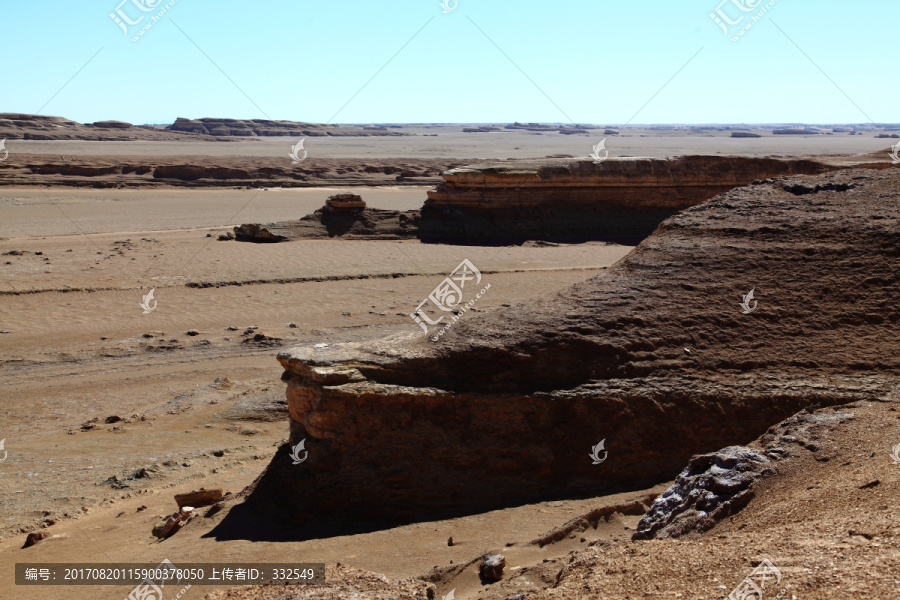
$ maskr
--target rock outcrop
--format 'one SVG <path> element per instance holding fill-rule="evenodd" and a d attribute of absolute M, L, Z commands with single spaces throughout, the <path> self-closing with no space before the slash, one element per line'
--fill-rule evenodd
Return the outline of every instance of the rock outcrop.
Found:
<path fill-rule="evenodd" d="M 56 157 L 49 155 L 32 155 L 19 153 L 9 144 L 10 156 L 0 164 L 0 185 L 33 186 L 66 186 L 103 188 L 122 187 L 244 187 L 248 188 L 354 186 L 409 186 L 438 184 L 442 171 L 462 164 L 457 160 L 431 159 L 328 159 L 310 158 L 294 166 L 286 154 L 290 147 L 286 145 L 284 159 L 275 161 L 266 157 L 220 156 L 216 157 L 194 156 L 187 163 L 185 157 L 109 156 Z"/>
<path fill-rule="evenodd" d="M 288 121 L 222 119 L 203 118 L 194 120 L 179 118 L 171 126 L 135 125 L 124 122 L 110 120 L 84 124 L 60 117 L 17 113 L 0 113 L 0 139 L 114 141 L 211 139 L 225 137 L 284 136 L 404 136 L 409 134 L 392 128 L 305 123 Z"/>
<path fill-rule="evenodd" d="M 773 426 L 753 444 L 760 448 L 732 446 L 716 452 L 694 457 L 676 479 L 673 485 L 654 501 L 649 511 L 644 515 L 632 537 L 633 540 L 676 538 L 692 533 L 701 533 L 710 529 L 720 521 L 740 511 L 756 496 L 756 484 L 764 477 L 778 473 L 777 462 L 793 457 L 804 450 L 817 452 L 822 448 L 819 440 L 822 432 L 856 418 L 852 412 L 822 411 L 810 414 L 805 410 Z"/>
<path fill-rule="evenodd" d="M 429 193 L 422 211 L 421 237 L 423 241 L 471 244 L 504 244 L 535 240 L 574 242 L 598 239 L 625 243 L 636 243 L 651 233 L 665 218 L 735 187 L 766 178 L 796 174 L 819 174 L 837 167 L 817 160 L 737 157 L 687 156 L 670 160 L 643 158 L 609 158 L 599 163 L 591 159 L 520 161 L 478 164 L 445 172 L 442 183 Z"/>
<path fill-rule="evenodd" d="M 344 193 L 331 196 L 326 200 L 326 204 L 322 210 L 327 213 L 332 214 L 359 215 L 368 207 L 360 195 L 349 193 Z"/>
<path fill-rule="evenodd" d="M 17 113 L 0 113 L 0 139 L 19 140 L 66 140 L 111 141 L 152 140 L 162 141 L 192 139 L 181 133 L 151 126 L 138 126 L 119 121 L 106 121 L 84 124 L 60 117 Z M 198 136 L 193 136 L 194 139 L 203 139 Z"/>
<path fill-rule="evenodd" d="M 703 532 L 713 527 L 718 521 L 739 511 L 753 498 L 752 484 L 765 475 L 774 473 L 770 459 L 763 454 L 747 447 L 731 446 L 719 451 L 694 457 L 676 479 L 674 484 L 659 498 L 655 500 L 650 510 L 642 519 L 632 539 L 637 540 L 676 537 L 692 532 Z"/>
<path fill-rule="evenodd" d="M 272 243 L 300 239 L 321 239 L 337 237 L 348 239 L 384 240 L 415 239 L 418 233 L 419 211 L 395 211 L 368 208 L 362 198 L 356 194 L 345 193 L 332 196 L 327 199 L 325 206 L 300 220 L 274 223 L 264 225 L 256 224 L 244 224 L 234 227 L 235 236 L 238 241 L 246 241 L 260 243 Z"/>
<path fill-rule="evenodd" d="M 257 119 L 248 120 L 223 118 L 207 118 L 195 119 L 177 118 L 174 124 L 167 126 L 167 130 L 214 136 L 237 136 L 241 137 L 264 136 L 302 136 L 306 137 L 325 136 L 404 136 L 410 134 L 381 127 L 373 127 L 319 124 L 311 123 Z"/>
<path fill-rule="evenodd" d="M 818 177 L 789 177 L 734 190 L 671 217 L 633 251 L 604 274 L 547 297 L 478 316 L 465 315 L 435 344 L 411 320 L 410 332 L 372 342 L 297 347 L 281 354 L 292 435 L 254 485 L 243 493 L 246 510 L 228 516 L 278 514 L 279 525 L 342 522 L 420 520 L 556 498 L 599 495 L 627 489 L 641 489 L 676 476 L 692 456 L 752 441 L 774 424 L 807 407 L 883 397 L 900 367 L 900 309 L 896 304 L 900 267 L 900 170 L 844 170 Z M 299 465 L 290 459 L 291 446 L 303 441 L 308 455 Z M 821 190 L 800 196 L 785 190 L 799 183 Z M 602 460 L 588 454 L 604 439 Z M 752 288 L 756 299 L 740 303 Z"/>

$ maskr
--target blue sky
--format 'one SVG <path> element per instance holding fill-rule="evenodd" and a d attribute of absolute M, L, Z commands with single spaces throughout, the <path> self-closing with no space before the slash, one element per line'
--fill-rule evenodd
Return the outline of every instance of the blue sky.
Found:
<path fill-rule="evenodd" d="M 86 0 L 78 2 L 0 0 L 4 55 L 0 112 L 39 112 L 87 122 L 111 118 L 137 123 L 166 123 L 180 117 L 270 118 L 317 122 L 570 122 L 606 124 L 641 123 L 836 123 L 900 122 L 900 81 L 895 68 L 900 2 L 885 0 L 861 2 L 780 0 L 736 43 L 709 16 L 722 0 L 553 0 L 459 0 L 456 9 L 444 14 L 438 0 L 270 0 L 263 2 L 228 0 L 179 0 L 135 43 L 131 37 L 171 0 L 127 0 L 120 8 L 131 20 L 148 15 L 126 35 L 109 17 L 122 0 Z M 720 9 L 732 20 L 745 16 L 732 35 L 770 0 L 728 0 Z M 133 2 L 160 5 L 144 14 Z M 740 1 L 755 10 L 739 11 Z"/>

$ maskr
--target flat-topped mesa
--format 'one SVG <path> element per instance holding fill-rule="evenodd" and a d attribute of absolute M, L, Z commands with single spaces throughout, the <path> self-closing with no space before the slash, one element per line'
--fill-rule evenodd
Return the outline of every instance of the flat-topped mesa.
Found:
<path fill-rule="evenodd" d="M 692 456 L 751 441 L 772 425 L 806 407 L 886 398 L 900 373 L 900 311 L 895 300 L 900 284 L 900 168 L 846 170 L 815 177 L 784 178 L 734 190 L 671 217 L 633 251 L 605 273 L 549 296 L 481 315 L 466 314 L 435 344 L 411 320 L 409 332 L 373 341 L 302 346 L 280 354 L 290 414 L 291 443 L 280 448 L 267 470 L 244 494 L 247 510 L 235 514 L 277 514 L 280 525 L 346 521 L 359 526 L 362 520 L 416 521 L 564 497 L 583 497 L 641 488 L 674 478 Z M 490 293 L 504 294 L 498 283 Z"/>
<path fill-rule="evenodd" d="M 330 196 L 326 201 L 326 205 L 322 208 L 323 212 L 340 213 L 348 213 L 359 214 L 368 207 L 362 197 L 356 194 L 347 193 Z"/>
<path fill-rule="evenodd" d="M 504 244 L 535 240 L 566 242 L 597 240 L 636 243 L 650 234 L 660 222 L 679 211 L 709 199 L 734 187 L 773 177 L 797 174 L 818 174 L 836 168 L 819 161 L 804 159 L 698 156 L 686 156 L 668 160 L 651 158 L 610 158 L 599 163 L 591 159 L 546 159 L 538 161 L 511 161 L 478 164 L 445 172 L 441 184 L 429 193 L 422 212 L 421 237 L 423 241 L 482 244 Z"/>

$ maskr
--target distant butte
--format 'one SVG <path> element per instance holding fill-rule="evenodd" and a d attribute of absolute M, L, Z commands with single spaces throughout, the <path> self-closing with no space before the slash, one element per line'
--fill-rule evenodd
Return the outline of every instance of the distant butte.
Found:
<path fill-rule="evenodd" d="M 0 139 L 112 141 L 161 141 L 231 137 L 302 136 L 364 136 L 371 137 L 412 135 L 392 128 L 355 125 L 333 125 L 257 119 L 248 120 L 216 118 L 188 119 L 179 117 L 172 125 L 134 125 L 125 122 L 108 120 L 84 124 L 60 117 L 15 113 L 0 113 Z"/>

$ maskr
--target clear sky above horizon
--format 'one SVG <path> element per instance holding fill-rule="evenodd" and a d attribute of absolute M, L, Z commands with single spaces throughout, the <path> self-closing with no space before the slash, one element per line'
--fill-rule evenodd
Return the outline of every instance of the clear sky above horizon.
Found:
<path fill-rule="evenodd" d="M 621 125 L 625 123 L 900 123 L 900 85 L 896 65 L 900 2 L 885 0 L 859 2 L 777 0 L 736 43 L 731 39 L 772 0 L 702 0 L 625 2 L 609 0 L 459 0 L 456 8 L 445 14 L 438 0 L 331 0 L 272 0 L 258 3 L 229 0 L 104 0 L 23 2 L 0 0 L 0 17 L 4 39 L 0 111 L 64 116 L 81 122 L 114 119 L 137 123 L 169 123 L 177 117 L 263 118 L 340 123 L 403 122 L 410 123 L 567 122 Z M 718 8 L 727 20 L 741 22 L 723 29 L 709 16 Z M 134 43 L 138 31 L 171 2 L 172 6 Z M 119 9 L 118 16 L 140 23 L 119 27 L 109 15 Z"/>

